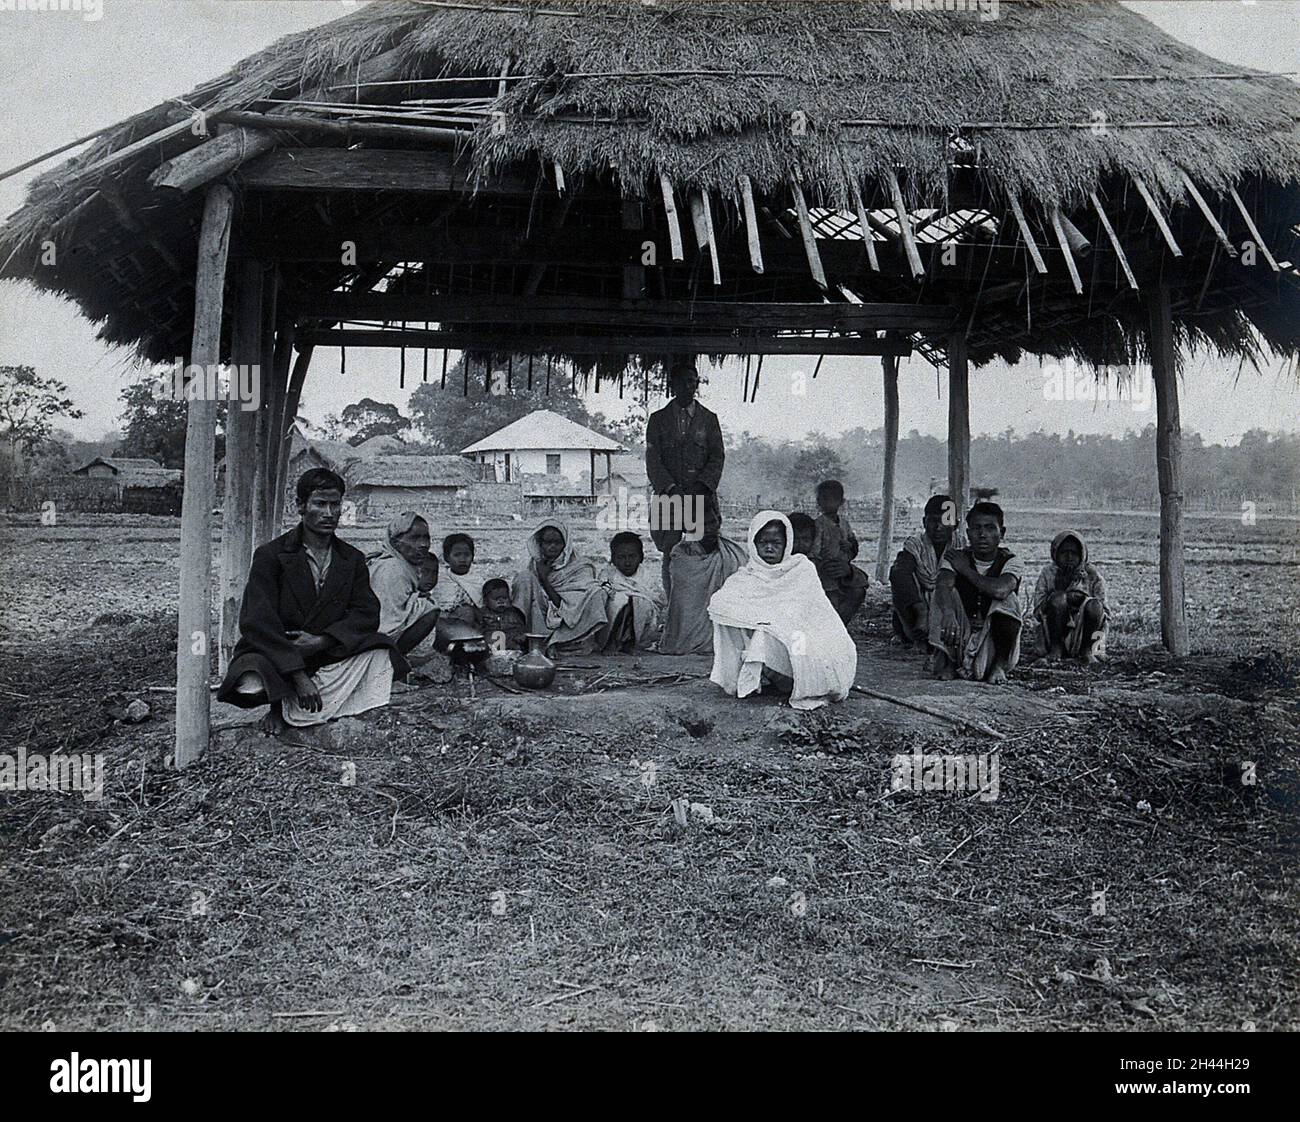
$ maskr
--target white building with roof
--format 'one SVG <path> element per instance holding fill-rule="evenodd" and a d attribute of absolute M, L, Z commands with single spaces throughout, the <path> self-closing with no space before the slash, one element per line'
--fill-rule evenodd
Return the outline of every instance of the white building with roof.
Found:
<path fill-rule="evenodd" d="M 497 482 L 522 482 L 525 496 L 544 495 L 552 497 L 593 495 L 609 490 L 612 456 L 626 451 L 619 443 L 550 410 L 537 410 L 463 449 L 462 454 L 480 464 L 491 465 Z"/>

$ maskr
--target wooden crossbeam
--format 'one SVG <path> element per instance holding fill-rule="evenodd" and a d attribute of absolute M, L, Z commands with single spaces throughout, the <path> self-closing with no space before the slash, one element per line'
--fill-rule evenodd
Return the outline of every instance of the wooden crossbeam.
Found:
<path fill-rule="evenodd" d="M 1137 291 L 1139 287 L 1126 255 L 1118 237 L 1095 192 L 1091 192 L 1089 198 L 1115 253 L 1131 289 Z"/>
<path fill-rule="evenodd" d="M 536 186 L 532 180 L 519 175 L 503 174 L 494 176 L 485 183 L 474 179 L 471 169 L 448 151 L 424 150 L 309 148 L 280 148 L 242 166 L 236 178 L 248 190 L 335 192 L 364 192 L 387 191 L 428 194 L 433 193 L 461 194 L 467 197 L 486 187 L 495 195 L 531 196 Z"/>
<path fill-rule="evenodd" d="M 911 354 L 911 342 L 879 339 L 873 333 L 859 336 L 668 333 L 652 335 L 622 333 L 605 337 L 590 335 L 541 335 L 517 331 L 375 330 L 360 328 L 326 329 L 301 328 L 294 337 L 301 346 L 390 349 L 403 346 L 502 351 L 591 356 L 622 354 L 724 354 L 871 355 L 896 354 L 905 357 Z"/>
<path fill-rule="evenodd" d="M 1172 232 L 1152 193 L 1141 178 L 1134 176 L 1133 181 L 1140 195 L 1146 204 L 1156 223 L 1173 256 L 1180 258 L 1183 254 Z"/>

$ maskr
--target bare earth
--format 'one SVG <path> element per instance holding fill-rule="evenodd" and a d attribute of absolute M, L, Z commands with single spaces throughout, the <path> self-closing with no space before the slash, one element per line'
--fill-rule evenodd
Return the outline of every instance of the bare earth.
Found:
<path fill-rule="evenodd" d="M 1300 1028 L 1297 868 L 1297 539 L 1295 523 L 1189 519 L 1189 611 L 1195 656 L 1177 665 L 1160 653 L 1153 517 L 1011 513 L 1008 540 L 1036 574 L 1052 532 L 1068 525 L 1083 532 L 1112 589 L 1111 661 L 1094 672 L 1024 663 L 1005 689 L 924 680 L 915 657 L 890 641 L 886 593 L 875 586 L 856 628 L 861 685 L 993 727 L 1002 740 L 862 694 L 831 710 L 801 715 L 768 699 L 728 700 L 707 682 L 707 658 L 571 659 L 548 694 L 524 695 L 482 678 L 400 694 L 391 708 L 283 745 L 248 728 L 257 715 L 217 706 L 213 752 L 183 775 L 169 769 L 178 527 L 171 519 L 87 517 L 54 527 L 0 524 L 0 752 L 100 752 L 108 760 L 104 801 L 42 792 L 0 792 L 0 1027 L 389 1028 Z M 915 751 L 978 755 L 998 749 L 999 797 L 890 791 L 891 758 Z M 485 576 L 521 565 L 523 525 L 473 528 Z M 153 707 L 144 724 L 126 724 L 122 709 L 134 697 Z M 350 540 L 377 542 L 379 527 L 356 527 Z"/>

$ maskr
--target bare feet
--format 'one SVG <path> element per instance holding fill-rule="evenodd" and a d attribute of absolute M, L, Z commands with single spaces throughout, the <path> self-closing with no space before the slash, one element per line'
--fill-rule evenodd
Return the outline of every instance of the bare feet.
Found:
<path fill-rule="evenodd" d="M 259 728 L 264 734 L 277 737 L 282 735 L 290 728 L 282 715 L 281 708 L 278 702 L 272 704 L 269 711 L 259 724 Z"/>
<path fill-rule="evenodd" d="M 945 681 L 955 680 L 956 670 L 951 660 L 944 652 L 935 651 L 933 661 L 933 674 L 936 680 Z"/>
<path fill-rule="evenodd" d="M 987 684 L 998 685 L 1006 684 L 1008 680 L 1007 674 L 1005 669 L 999 662 L 995 662 L 990 668 L 984 680 Z"/>
<path fill-rule="evenodd" d="M 1058 643 L 1048 649 L 1045 658 L 1049 663 L 1055 663 L 1063 661 L 1065 657 L 1065 652 L 1063 646 Z"/>

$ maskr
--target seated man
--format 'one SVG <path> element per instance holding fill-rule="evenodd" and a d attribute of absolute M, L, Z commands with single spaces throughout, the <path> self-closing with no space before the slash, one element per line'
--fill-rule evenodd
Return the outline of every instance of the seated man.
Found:
<path fill-rule="evenodd" d="M 957 676 L 994 683 L 1005 683 L 1008 671 L 1018 664 L 1022 621 L 1019 591 L 1024 563 L 1001 544 L 1005 533 L 1003 510 L 996 503 L 984 501 L 974 504 L 965 518 L 970 545 L 959 550 L 949 546 L 940 563 L 933 603 L 929 615 L 929 641 L 934 653 L 934 676 L 947 681 Z"/>
<path fill-rule="evenodd" d="M 664 597 L 658 581 L 644 566 L 644 548 L 641 538 L 636 533 L 625 531 L 614 535 L 610 542 L 610 563 L 602 567 L 598 575 L 608 594 L 607 614 L 611 627 L 605 650 L 628 652 L 638 649 L 650 649 L 659 637 L 663 620 Z"/>
<path fill-rule="evenodd" d="M 816 496 L 819 514 L 816 520 L 816 540 L 810 554 L 832 606 L 846 625 L 862 606 L 868 587 L 868 575 L 852 564 L 859 551 L 859 544 L 846 517 L 839 514 L 844 498 L 843 486 L 838 480 L 824 480 L 817 485 Z"/>
<path fill-rule="evenodd" d="M 309 726 L 372 709 L 389 702 L 393 677 L 405 677 L 408 665 L 391 640 L 379 633 L 380 605 L 370 586 L 364 555 L 335 536 L 345 488 L 344 480 L 326 469 L 312 469 L 299 478 L 296 491 L 301 522 L 294 529 L 256 549 L 240 611 L 240 638 L 218 699 L 247 709 L 271 702 L 264 729 L 279 733 L 288 725 Z"/>
<path fill-rule="evenodd" d="M 1086 543 L 1078 533 L 1065 531 L 1056 535 L 1051 545 L 1051 562 L 1044 567 L 1037 580 L 1033 596 L 1034 614 L 1041 626 L 1047 659 L 1055 661 L 1067 657 L 1081 658 L 1087 664 L 1104 657 L 1108 616 L 1106 584 L 1099 571 L 1089 563 Z"/>
<path fill-rule="evenodd" d="M 941 559 L 953 536 L 954 528 L 952 514 L 956 507 L 947 495 L 933 495 L 924 506 L 922 533 L 907 537 L 889 572 L 894 632 L 899 638 L 911 643 L 918 652 L 928 653 L 930 607 L 938 576 Z"/>

